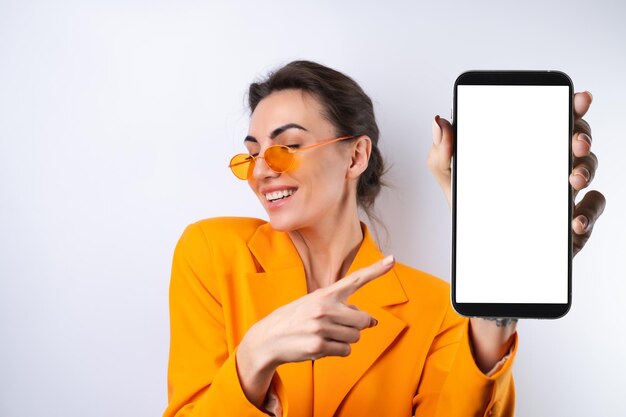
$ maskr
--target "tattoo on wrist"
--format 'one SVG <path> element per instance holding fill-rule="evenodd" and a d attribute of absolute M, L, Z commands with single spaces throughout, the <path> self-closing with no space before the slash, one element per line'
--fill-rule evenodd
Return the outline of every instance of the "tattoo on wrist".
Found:
<path fill-rule="evenodd" d="M 519 319 L 515 318 L 505 318 L 485 317 L 481 317 L 482 319 L 490 321 L 495 321 L 498 328 L 499 327 L 505 327 L 513 323 L 517 323 Z"/>

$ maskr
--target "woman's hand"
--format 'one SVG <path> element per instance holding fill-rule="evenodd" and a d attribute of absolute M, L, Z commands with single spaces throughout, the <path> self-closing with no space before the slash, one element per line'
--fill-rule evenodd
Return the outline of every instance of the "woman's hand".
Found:
<path fill-rule="evenodd" d="M 591 130 L 589 124 L 582 118 L 588 110 L 592 101 L 592 96 L 589 92 L 575 93 L 574 102 L 574 132 L 572 138 L 572 147 L 574 158 L 572 172 L 569 179 L 574 191 L 573 196 L 574 202 L 579 191 L 589 185 L 593 179 L 598 166 L 598 158 L 590 151 L 591 145 Z M 443 191 L 449 205 L 451 208 L 451 162 L 453 146 L 455 140 L 451 123 L 446 120 L 436 116 L 433 125 L 433 144 L 427 158 L 428 166 Z M 573 253 L 574 257 L 584 246 L 592 233 L 594 224 L 604 210 L 606 202 L 605 197 L 597 191 L 591 189 L 575 207 L 572 220 L 573 238 Z"/>
<path fill-rule="evenodd" d="M 276 368 L 283 363 L 313 360 L 328 356 L 348 356 L 351 352 L 350 344 L 358 341 L 362 330 L 377 325 L 377 320 L 366 312 L 361 311 L 355 306 L 346 304 L 347 299 L 362 286 L 389 271 L 395 262 L 391 255 L 379 262 L 357 271 L 327 287 L 321 288 L 275 310 L 250 328 L 239 345 L 236 358 L 239 376 L 245 393 L 249 400 L 257 406 L 261 405 L 265 397 L 272 377 Z"/>
<path fill-rule="evenodd" d="M 573 171 L 570 177 L 570 183 L 574 189 L 573 197 L 574 203 L 579 191 L 589 185 L 593 179 L 598 166 L 598 158 L 590 151 L 591 145 L 591 129 L 588 123 L 582 118 L 588 110 L 593 99 L 590 92 L 576 94 L 574 98 L 574 109 L 575 117 L 572 147 L 574 156 Z M 573 252 L 574 256 L 582 249 L 591 235 L 594 224 L 603 212 L 607 201 L 601 193 L 595 190 L 588 191 L 581 201 L 575 205 L 572 223 L 572 227 L 574 231 L 573 242 Z"/>
<path fill-rule="evenodd" d="M 471 317 L 470 322 L 470 337 L 477 366 L 486 374 L 506 354 L 512 342 L 512 337 L 516 330 L 517 319 L 500 319 Z M 579 191 L 589 185 L 593 179 L 598 166 L 598 159 L 591 151 L 591 130 L 589 125 L 583 118 L 592 103 L 592 95 L 588 92 L 574 94 L 574 132 L 572 138 L 572 148 L 574 156 L 573 167 L 569 180 L 574 190 L 573 196 L 574 202 Z M 451 208 L 451 161 L 455 138 L 451 123 L 436 115 L 433 125 L 433 143 L 426 163 L 442 189 L 449 205 Z M 572 221 L 573 237 L 573 253 L 574 257 L 584 246 L 592 233 L 594 224 L 604 210 L 606 202 L 605 197 L 597 191 L 591 189 L 575 207 Z"/>

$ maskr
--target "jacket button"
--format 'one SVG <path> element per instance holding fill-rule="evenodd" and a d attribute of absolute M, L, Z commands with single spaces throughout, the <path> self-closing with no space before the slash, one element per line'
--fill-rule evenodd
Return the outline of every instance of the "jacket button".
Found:
<path fill-rule="evenodd" d="M 498 402 L 496 401 L 491 405 L 487 411 L 486 415 L 488 416 L 492 416 L 497 414 Z"/>

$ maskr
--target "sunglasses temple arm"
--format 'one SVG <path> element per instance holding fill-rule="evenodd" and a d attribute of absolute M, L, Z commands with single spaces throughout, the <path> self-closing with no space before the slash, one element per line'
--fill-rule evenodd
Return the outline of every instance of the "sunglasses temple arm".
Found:
<path fill-rule="evenodd" d="M 346 137 L 342 137 L 336 138 L 332 140 L 324 142 L 322 142 L 299 149 L 301 151 L 311 149 L 320 146 L 328 144 L 335 142 L 352 138 L 357 137 L 355 136 L 344 136 Z"/>

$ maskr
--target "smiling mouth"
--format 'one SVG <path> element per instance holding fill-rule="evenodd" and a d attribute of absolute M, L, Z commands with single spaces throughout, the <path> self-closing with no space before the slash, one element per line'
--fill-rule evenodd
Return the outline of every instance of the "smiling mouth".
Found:
<path fill-rule="evenodd" d="M 286 198 L 294 194 L 295 190 L 294 189 L 291 189 L 287 190 L 283 190 L 265 194 L 266 200 L 269 202 L 275 202 Z"/>

